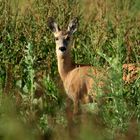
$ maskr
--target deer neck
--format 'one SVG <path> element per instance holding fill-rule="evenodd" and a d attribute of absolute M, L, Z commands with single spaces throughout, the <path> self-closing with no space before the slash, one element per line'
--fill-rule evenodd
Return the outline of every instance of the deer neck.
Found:
<path fill-rule="evenodd" d="M 67 55 L 63 57 L 61 56 L 57 56 L 58 65 L 58 69 L 60 76 L 62 80 L 63 81 L 64 81 L 68 74 L 74 67 L 74 63 L 72 63 L 71 55 L 69 54 L 67 54 Z"/>

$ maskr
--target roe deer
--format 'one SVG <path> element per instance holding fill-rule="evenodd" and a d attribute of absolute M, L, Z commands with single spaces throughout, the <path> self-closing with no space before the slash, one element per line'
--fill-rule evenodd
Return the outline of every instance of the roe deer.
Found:
<path fill-rule="evenodd" d="M 72 19 L 70 22 L 66 31 L 60 29 L 56 22 L 55 22 L 53 18 L 49 17 L 51 18 L 48 18 L 48 25 L 51 30 L 53 33 L 55 38 L 56 48 L 56 52 L 58 64 L 58 70 L 64 86 L 66 93 L 71 100 L 73 101 L 74 105 L 74 109 L 73 113 L 75 114 L 78 113 L 79 106 L 79 102 L 86 103 L 92 102 L 94 100 L 97 93 L 92 91 L 91 92 L 93 85 L 100 88 L 104 90 L 104 84 L 103 80 L 104 74 L 105 72 L 95 67 L 89 65 L 85 65 L 75 64 L 76 63 L 72 62 L 71 55 L 71 37 L 73 33 L 77 30 L 78 20 L 77 18 Z M 92 75 L 97 79 L 96 82 L 92 76 Z"/>

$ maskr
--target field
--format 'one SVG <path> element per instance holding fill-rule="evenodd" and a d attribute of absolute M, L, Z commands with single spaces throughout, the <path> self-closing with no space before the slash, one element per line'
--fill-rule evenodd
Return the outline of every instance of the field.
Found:
<path fill-rule="evenodd" d="M 133 81 L 127 83 L 122 80 L 123 71 L 122 64 L 134 63 L 140 67 L 140 0 L 52 0 L 0 0 L 0 140 L 82 140 L 88 139 L 89 140 L 136 140 L 140 139 L 140 73 L 137 74 L 137 78 Z M 109 69 L 109 80 L 111 81 L 108 85 L 110 92 L 107 96 L 103 96 L 100 90 L 98 99 L 103 98 L 107 100 L 96 110 L 96 104 L 92 103 L 81 107 L 84 113 L 75 117 L 71 125 L 68 119 L 71 117 L 72 107 L 69 111 L 69 115 L 66 114 L 66 95 L 57 68 L 57 61 L 55 51 L 55 43 L 53 35 L 48 27 L 47 22 L 48 17 L 54 17 L 62 28 L 66 28 L 70 20 L 74 17 L 78 17 L 79 21 L 78 31 L 74 33 L 74 46 L 72 49 L 72 58 L 77 63 L 86 64 L 90 64 L 98 68 Z"/>

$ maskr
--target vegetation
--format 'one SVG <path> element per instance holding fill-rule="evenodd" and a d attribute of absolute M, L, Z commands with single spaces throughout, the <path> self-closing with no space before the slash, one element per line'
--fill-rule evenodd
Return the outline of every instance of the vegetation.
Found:
<path fill-rule="evenodd" d="M 122 64 L 127 63 L 133 63 L 140 64 L 140 0 L 81 0 L 25 0 L 0 0 L 0 139 L 5 140 L 23 140 L 30 140 L 55 139 L 59 140 L 66 139 L 78 139 L 83 140 L 88 138 L 89 140 L 98 139 L 108 140 L 119 139 L 140 139 L 140 74 L 138 75 L 136 80 L 130 83 L 126 83 L 122 81 Z M 109 68 L 109 75 L 111 82 L 108 86 L 111 90 L 111 93 L 103 97 L 99 89 L 99 98 L 103 98 L 107 99 L 105 103 L 99 107 L 98 112 L 92 110 L 94 105 L 89 103 L 86 113 L 76 117 L 72 126 L 69 126 L 69 118 L 65 112 L 66 105 L 65 94 L 57 69 L 57 62 L 55 54 L 55 45 L 52 34 L 47 26 L 47 17 L 53 16 L 63 28 L 67 27 L 68 22 L 73 17 L 77 16 L 79 19 L 79 26 L 78 30 L 74 35 L 74 40 L 75 46 L 72 51 L 74 61 L 78 63 L 91 64 L 98 67 Z"/>

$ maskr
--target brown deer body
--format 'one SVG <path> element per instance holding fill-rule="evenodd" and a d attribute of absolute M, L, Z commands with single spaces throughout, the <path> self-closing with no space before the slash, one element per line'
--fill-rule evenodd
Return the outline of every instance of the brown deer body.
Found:
<path fill-rule="evenodd" d="M 104 77 L 100 69 L 98 69 L 88 65 L 82 65 L 73 63 L 71 57 L 70 53 L 71 47 L 71 38 L 72 34 L 76 31 L 77 25 L 77 18 L 75 18 L 69 23 L 67 31 L 63 31 L 59 29 L 58 25 L 55 23 L 54 19 L 50 18 L 49 17 L 48 24 L 53 33 L 55 38 L 56 48 L 56 52 L 58 64 L 58 70 L 64 86 L 66 93 L 71 100 L 73 101 L 74 105 L 74 114 L 78 113 L 79 104 L 80 100 L 82 103 L 87 103 L 92 102 L 95 96 L 96 96 L 96 92 L 93 92 L 92 89 L 93 84 L 95 84 L 92 77 L 89 75 L 94 75 L 97 80 L 96 85 L 101 88 L 104 87 L 104 84 L 102 80 L 101 81 L 102 77 Z M 90 94 L 91 92 L 92 90 L 92 95 Z"/>

